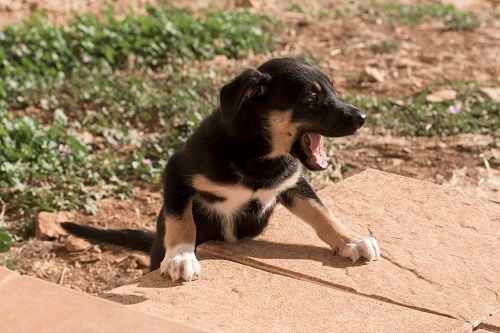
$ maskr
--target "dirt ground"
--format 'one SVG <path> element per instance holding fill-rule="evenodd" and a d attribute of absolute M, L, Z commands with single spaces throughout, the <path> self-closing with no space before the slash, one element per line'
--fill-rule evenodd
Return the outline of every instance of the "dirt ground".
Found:
<path fill-rule="evenodd" d="M 251 9 L 272 14 L 288 24 L 278 34 L 281 41 L 272 56 L 299 55 L 312 57 L 333 79 L 340 92 L 360 93 L 397 99 L 419 93 L 423 86 L 446 78 L 476 81 L 485 86 L 498 86 L 500 82 L 500 23 L 498 19 L 499 1 L 458 0 L 453 2 L 460 8 L 476 12 L 482 19 L 482 27 L 472 32 L 458 32 L 445 30 L 441 23 L 425 23 L 417 27 L 398 26 L 394 27 L 366 17 L 337 18 L 333 15 L 322 19 L 293 10 L 290 1 L 251 1 L 254 5 Z M 499 160 L 498 138 L 478 135 L 462 135 L 443 138 L 404 138 L 365 129 L 353 137 L 338 139 L 332 151 L 337 166 L 343 165 L 343 177 L 349 176 L 368 168 L 375 168 L 462 189 L 467 193 L 484 197 L 500 203 L 500 167 L 487 162 L 494 156 Z M 16 264 L 16 270 L 80 290 L 96 294 L 135 279 L 147 271 L 148 260 L 146 256 L 122 252 L 104 245 L 94 246 L 89 251 L 68 253 L 63 240 L 43 241 L 33 238 L 15 243 L 8 255 Z M 95 216 L 77 215 L 76 222 L 112 228 L 123 227 L 153 229 L 156 215 L 161 205 L 160 188 L 136 188 L 132 197 L 126 200 L 105 199 L 98 203 L 99 213 Z M 0 0 L 0 26 L 17 22 L 39 9 L 47 11 L 50 18 L 56 22 L 62 23 L 76 13 L 89 12 L 98 14 L 105 2 L 100 0 L 65 1 L 63 6 L 57 0 L 30 0 L 16 1 Z M 246 66 L 256 66 L 270 56 L 253 55 L 244 59 L 232 60 L 221 57 L 197 65 L 203 68 L 216 68 L 223 73 L 233 73 Z M 309 13 L 334 10 L 339 1 L 293 1 Z M 398 40 L 400 47 L 395 53 L 375 54 L 369 50 L 372 44 L 383 40 Z M 114 0 L 118 12 L 125 12 L 128 7 L 140 11 L 145 3 L 152 1 L 136 0 L 132 1 Z M 366 67 L 375 68 L 383 74 L 384 80 L 372 82 L 358 79 L 366 74 Z M 324 174 L 315 175 L 315 187 L 322 188 L 332 181 Z M 238 5 L 238 1 L 212 1 L 212 5 L 228 8 Z M 204 5 L 204 1 L 181 1 L 179 5 L 194 8 Z"/>

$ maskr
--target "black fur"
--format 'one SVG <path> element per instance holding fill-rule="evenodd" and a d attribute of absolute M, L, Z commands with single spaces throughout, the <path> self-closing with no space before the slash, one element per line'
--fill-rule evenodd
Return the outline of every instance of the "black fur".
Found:
<path fill-rule="evenodd" d="M 64 229 L 73 235 L 95 242 L 105 242 L 114 245 L 148 253 L 150 252 L 152 244 L 156 236 L 155 232 L 150 232 L 130 229 L 110 230 L 103 229 L 80 225 L 69 222 L 60 223 Z"/>
<path fill-rule="evenodd" d="M 254 191 L 276 187 L 296 172 L 302 162 L 307 168 L 306 156 L 298 140 L 305 132 L 312 132 L 331 137 L 353 134 L 364 123 L 365 117 L 359 110 L 343 101 L 335 91 L 330 80 L 317 68 L 297 59 L 282 58 L 268 61 L 257 69 L 248 69 L 222 88 L 220 95 L 221 106 L 203 121 L 181 150 L 175 153 L 167 163 L 163 180 L 163 206 L 158 218 L 155 239 L 152 233 L 127 230 L 111 231 L 79 226 L 67 223 L 62 226 L 75 235 L 151 253 L 151 269 L 157 269 L 165 254 L 163 241 L 166 230 L 165 216 L 182 217 L 189 201 L 193 200 L 193 214 L 196 227 L 196 246 L 210 240 L 222 240 L 220 215 L 207 211 L 206 204 L 212 204 L 230 199 L 205 191 L 197 191 L 192 184 L 193 175 L 202 175 L 214 182 L 222 184 L 240 184 Z M 294 138 L 294 143 L 289 153 L 275 158 L 265 157 L 272 151 L 272 142 L 269 130 L 269 114 L 278 111 L 292 110 L 292 122 L 301 123 Z M 261 214 L 261 204 L 254 199 L 241 206 L 233 218 L 236 238 L 256 236 L 265 228 L 272 213 L 274 206 Z M 320 200 L 305 178 L 301 177 L 295 186 L 279 194 L 276 200 L 289 208 L 298 196 L 315 200 L 322 205 Z"/>

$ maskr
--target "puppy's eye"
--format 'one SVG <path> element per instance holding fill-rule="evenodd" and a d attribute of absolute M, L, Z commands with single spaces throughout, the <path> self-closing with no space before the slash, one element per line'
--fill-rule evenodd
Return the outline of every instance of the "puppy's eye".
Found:
<path fill-rule="evenodd" d="M 304 101 L 306 104 L 310 104 L 315 103 L 318 99 L 318 95 L 316 93 L 312 93 L 307 97 L 306 97 Z"/>

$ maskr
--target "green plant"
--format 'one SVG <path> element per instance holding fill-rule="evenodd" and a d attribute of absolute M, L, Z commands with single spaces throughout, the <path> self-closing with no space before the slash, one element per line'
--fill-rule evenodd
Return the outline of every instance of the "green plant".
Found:
<path fill-rule="evenodd" d="M 50 125 L 42 125 L 36 119 L 26 116 L 22 117 L 8 113 L 4 110 L 0 110 L 0 149 L 2 153 L 0 157 L 0 197 L 5 202 L 9 202 L 9 209 L 19 209 L 33 214 L 40 210 L 69 209 L 77 207 L 84 207 L 90 211 L 94 200 L 98 194 L 90 187 L 108 182 L 114 187 L 124 191 L 126 186 L 103 160 L 94 156 L 90 147 L 84 144 L 76 137 L 68 132 L 67 126 L 64 121 L 57 119 Z"/>
<path fill-rule="evenodd" d="M 102 20 L 89 15 L 78 16 L 65 26 L 59 26 L 52 24 L 42 16 L 36 17 L 20 25 L 7 27 L 0 34 L 0 98 L 20 98 L 18 91 L 33 88 L 31 82 L 38 77 L 57 79 L 77 67 L 109 67 L 115 69 L 124 69 L 128 67 L 146 67 L 153 68 L 170 63 L 177 63 L 197 59 L 207 59 L 217 55 L 225 55 L 229 57 L 238 57 L 250 51 L 257 52 L 266 52 L 273 43 L 273 36 L 265 30 L 276 23 L 272 19 L 243 10 L 227 12 L 223 11 L 207 12 L 198 16 L 186 11 L 170 9 L 162 6 L 154 7 L 148 6 L 146 15 L 130 14 L 118 20 L 110 7 Z"/>
<path fill-rule="evenodd" d="M 37 211 L 82 208 L 91 213 L 95 212 L 95 200 L 107 196 L 127 196 L 134 181 L 158 184 L 164 164 L 171 154 L 183 144 L 194 128 L 212 109 L 216 102 L 215 86 L 211 82 L 212 72 L 180 74 L 187 69 L 165 67 L 163 73 L 147 71 L 139 73 L 121 72 L 80 67 L 72 71 L 61 81 L 33 82 L 38 88 L 24 93 L 24 102 L 40 109 L 36 116 L 21 114 L 0 109 L 0 150 L 4 152 L 0 157 L 0 198 L 9 203 L 9 211 L 21 210 L 28 220 L 32 220 Z M 89 142 L 81 140 L 85 134 Z M 38 119 L 41 114 L 43 122 Z"/>
<path fill-rule="evenodd" d="M 436 2 L 417 4 L 413 4 L 395 3 L 391 2 L 387 3 L 372 2 L 372 6 L 376 11 L 385 16 L 393 23 L 402 23 L 410 25 L 417 25 L 426 19 L 431 18 L 441 19 L 445 23 L 447 27 L 453 30 L 473 30 L 480 26 L 480 21 L 478 17 L 471 13 L 467 13 L 460 10 L 452 4 L 445 4 Z"/>
<path fill-rule="evenodd" d="M 391 53 L 397 51 L 399 48 L 399 44 L 395 41 L 388 40 L 384 40 L 373 44 L 370 47 L 371 51 L 375 53 L 380 54 Z"/>
<path fill-rule="evenodd" d="M 400 135 L 421 136 L 445 136 L 463 133 L 470 133 L 489 134 L 495 136 L 500 136 L 500 103 L 482 97 L 479 93 L 477 84 L 473 82 L 462 82 L 452 81 L 436 86 L 427 88 L 418 96 L 404 99 L 404 105 L 397 104 L 388 99 L 379 100 L 366 96 L 351 96 L 347 98 L 349 102 L 369 113 L 368 122 L 373 126 L 387 128 Z M 455 100 L 445 101 L 438 103 L 430 103 L 425 98 L 433 88 L 444 87 L 455 89 L 459 93 Z"/>
<path fill-rule="evenodd" d="M 10 248 L 11 245 L 13 241 L 13 239 L 10 233 L 2 227 L 0 227 L 0 253 L 5 252 L 7 252 Z"/>

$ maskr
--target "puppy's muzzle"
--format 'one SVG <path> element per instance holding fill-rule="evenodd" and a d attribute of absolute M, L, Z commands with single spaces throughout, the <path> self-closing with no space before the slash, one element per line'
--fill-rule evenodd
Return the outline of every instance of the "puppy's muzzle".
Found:
<path fill-rule="evenodd" d="M 352 121 L 358 129 L 362 127 L 366 121 L 367 115 L 365 114 L 355 107 L 350 105 L 349 108 L 349 112 L 348 110 L 349 115 L 352 119 Z"/>

